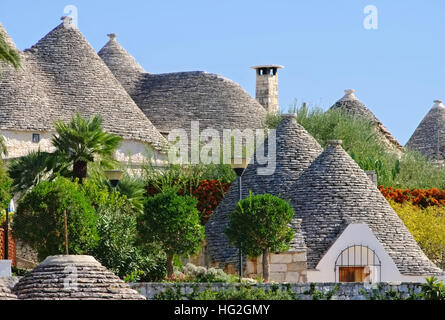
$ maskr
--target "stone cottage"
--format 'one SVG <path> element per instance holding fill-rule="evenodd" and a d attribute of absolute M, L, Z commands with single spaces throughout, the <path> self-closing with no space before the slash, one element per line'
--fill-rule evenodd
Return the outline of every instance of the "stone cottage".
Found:
<path fill-rule="evenodd" d="M 267 177 L 268 183 L 262 185 L 262 177 L 247 178 L 248 174 L 254 167 L 251 163 L 246 170 L 246 178 L 242 185 L 243 197 L 251 190 L 255 193 L 270 193 L 281 196 L 289 201 L 296 212 L 291 226 L 295 232 L 295 237 L 288 252 L 271 254 L 270 279 L 276 281 L 301 282 L 384 282 L 396 281 L 418 282 L 431 275 L 444 277 L 444 273 L 427 258 L 403 223 L 369 177 L 341 147 L 341 141 L 331 141 L 328 147 L 320 154 L 320 148 L 313 138 L 299 127 L 295 118 L 285 117 L 277 131 L 277 139 L 283 145 L 287 138 L 279 138 L 280 134 L 292 132 L 296 133 L 289 141 L 298 141 L 293 147 L 287 146 L 293 155 L 280 154 L 276 162 L 293 160 L 294 168 L 286 171 L 277 166 L 276 177 L 285 174 L 275 181 L 274 176 Z M 229 245 L 224 230 L 228 223 L 228 215 L 238 201 L 233 189 L 221 203 L 208 223 L 206 230 L 209 264 L 225 268 L 229 272 L 237 272 L 239 251 Z M 244 266 L 246 275 L 253 276 L 261 273 L 261 257 L 254 259 L 248 259 Z"/>
<path fill-rule="evenodd" d="M 443 141 L 445 140 L 445 107 L 441 100 L 435 100 L 433 106 L 420 123 L 407 143 L 405 147 L 419 152 L 430 159 L 438 162 L 443 163 L 445 159 L 445 145 Z"/>
<path fill-rule="evenodd" d="M 283 198 L 287 199 L 288 188 L 296 182 L 301 172 L 309 166 L 323 150 L 318 143 L 302 126 L 298 124 L 295 115 L 283 115 L 283 119 L 276 131 L 276 165 L 274 173 L 270 175 L 259 175 L 258 171 L 262 167 L 253 158 L 243 173 L 242 178 L 242 198 L 248 197 L 250 190 L 255 194 L 269 193 L 277 196 L 280 194 Z M 206 225 L 206 236 L 207 242 L 206 251 L 209 264 L 223 268 L 229 272 L 234 272 L 238 269 L 239 257 L 238 249 L 230 246 L 224 232 L 229 222 L 228 215 L 235 207 L 239 199 L 239 179 L 233 183 L 220 204 Z M 292 253 L 286 253 L 287 257 L 278 257 L 272 256 L 271 262 L 280 264 L 285 260 L 300 259 L 301 253 L 305 246 L 303 241 L 298 232 L 292 245 Z M 252 275 L 261 273 L 261 258 L 248 260 L 246 266 L 246 274 Z M 275 266 L 271 265 L 271 277 L 276 280 L 286 280 L 274 277 Z M 300 228 L 299 222 L 295 220 L 294 227 L 297 232 Z M 268 146 L 268 139 L 264 143 L 266 155 Z"/>
<path fill-rule="evenodd" d="M 427 276 L 434 275 L 443 277 L 444 273 L 428 259 L 401 220 L 368 176 L 343 149 L 340 141 L 334 140 L 312 164 L 301 174 L 298 180 L 290 189 L 289 197 L 295 210 L 295 219 L 302 219 L 301 228 L 307 249 L 307 279 L 311 282 L 360 282 L 367 280 L 389 282 L 389 281 L 420 282 Z"/>
<path fill-rule="evenodd" d="M 1 64 L 3 72 L 0 82 L 0 131 L 6 141 L 10 159 L 23 156 L 34 150 L 51 151 L 51 138 L 54 131 L 53 126 L 54 120 L 68 121 L 75 111 L 84 116 L 100 115 L 104 121 L 104 127 L 107 131 L 121 136 L 125 140 L 116 152 L 116 158 L 123 162 L 140 163 L 149 156 L 162 160 L 167 142 L 165 138 L 172 129 L 181 128 L 190 134 L 192 121 L 198 123 L 200 131 L 211 128 L 220 132 L 224 129 L 262 129 L 268 110 L 278 111 L 278 79 L 277 70 L 282 67 L 274 65 L 254 67 L 257 73 L 257 99 L 253 98 L 236 83 L 219 75 L 200 71 L 159 74 L 147 73 L 137 62 L 116 40 L 116 34 L 110 34 L 108 42 L 97 54 L 69 17 L 62 17 L 62 23 L 29 49 L 20 52 L 23 67 L 17 71 L 5 63 Z M 1 24 L 0 32 L 12 47 L 17 48 Z"/>
<path fill-rule="evenodd" d="M 116 152 L 116 158 L 123 161 L 130 159 L 136 160 L 145 156 L 147 147 L 153 154 L 160 154 L 167 142 L 129 96 L 80 32 L 71 23 L 70 18 L 64 18 L 63 22 L 32 47 L 20 53 L 22 60 L 22 68 L 17 71 L 6 65 L 2 65 L 3 74 L 0 80 L 0 130 L 5 139 L 10 159 L 28 154 L 32 150 L 51 151 L 51 138 L 54 131 L 53 124 L 58 119 L 69 121 L 74 113 L 78 112 L 84 116 L 100 115 L 104 121 L 104 128 L 108 131 L 122 136 L 124 141 Z M 1 25 L 0 31 L 11 45 L 15 46 Z"/>
<path fill-rule="evenodd" d="M 173 129 L 180 128 L 185 129 L 190 135 L 191 121 L 199 121 L 200 130 L 211 128 L 220 132 L 224 129 L 238 129 L 242 131 L 246 129 L 257 129 L 264 128 L 264 122 L 267 112 L 266 108 L 254 99 L 236 83 L 219 75 L 200 71 L 159 74 L 147 73 L 136 61 L 116 40 L 116 34 L 110 34 L 108 43 L 99 51 L 99 55 L 135 102 L 161 133 L 165 136 Z M 260 88 L 268 86 L 261 79 L 257 79 L 257 84 Z M 276 100 L 273 108 L 278 112 L 278 100 Z M 265 90 L 258 89 L 259 95 Z M 277 77 L 272 80 L 277 85 Z"/>

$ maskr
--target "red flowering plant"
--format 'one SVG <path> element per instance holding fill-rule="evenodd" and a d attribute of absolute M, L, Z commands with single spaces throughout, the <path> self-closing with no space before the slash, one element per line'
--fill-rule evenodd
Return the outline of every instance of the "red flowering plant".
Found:
<path fill-rule="evenodd" d="M 441 206 L 445 205 L 445 190 L 440 190 L 435 188 L 429 189 L 396 189 L 391 187 L 379 186 L 379 189 L 385 198 L 400 203 L 408 202 L 418 206 L 424 208 L 431 206 Z"/>
<path fill-rule="evenodd" d="M 195 187 L 193 186 L 189 187 L 187 186 L 178 190 L 178 195 L 191 195 L 198 200 L 197 208 L 200 213 L 201 221 L 204 225 L 208 221 L 211 215 L 217 207 L 223 198 L 225 194 L 228 190 L 231 184 L 223 182 L 216 180 L 203 180 Z M 147 187 L 147 191 L 150 196 L 157 194 L 162 191 L 160 189 L 152 185 Z"/>

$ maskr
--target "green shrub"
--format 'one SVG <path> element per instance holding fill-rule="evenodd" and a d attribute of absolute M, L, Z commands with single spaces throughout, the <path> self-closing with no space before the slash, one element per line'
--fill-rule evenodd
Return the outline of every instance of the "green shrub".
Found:
<path fill-rule="evenodd" d="M 440 267 L 444 267 L 445 263 L 444 259 L 445 255 L 445 207 L 439 206 L 432 206 L 424 209 L 409 203 L 400 204 L 393 201 L 389 201 L 392 207 L 401 219 L 419 245 L 428 257 L 430 259 Z"/>
<path fill-rule="evenodd" d="M 161 281 L 165 276 L 165 255 L 160 247 L 155 242 L 146 247 L 137 246 L 137 228 L 136 215 L 140 212 L 138 207 L 133 205 L 135 203 L 128 200 L 127 196 L 108 188 L 101 179 L 88 179 L 81 187 L 89 198 L 96 210 L 98 219 L 97 222 L 97 228 L 99 239 L 96 246 L 91 250 L 91 254 L 106 267 L 122 278 L 127 278 L 128 281 Z"/>
<path fill-rule="evenodd" d="M 89 201 L 77 184 L 70 181 L 64 178 L 59 178 L 51 182 L 47 181 L 40 182 L 19 201 L 12 228 L 15 237 L 27 243 L 37 251 L 39 260 L 42 260 L 50 255 L 65 254 L 64 212 L 66 212 L 67 218 L 69 246 L 69 252 L 72 254 L 82 254 L 88 252 L 97 244 L 98 238 L 96 227 L 97 217 L 95 212 Z"/>
<path fill-rule="evenodd" d="M 434 276 L 426 278 L 426 283 L 422 284 L 421 289 L 421 295 L 423 299 L 428 300 L 445 300 L 445 287 L 442 280 L 438 281 L 439 280 L 435 277 Z"/>
<path fill-rule="evenodd" d="M 11 179 L 8 175 L 5 168 L 4 164 L 3 164 L 0 159 L 0 205 L 2 209 L 7 207 L 10 201 L 11 197 L 11 192 L 10 194 L 12 181 Z"/>
<path fill-rule="evenodd" d="M 397 188 L 414 188 L 427 189 L 432 188 L 445 189 L 445 168 L 435 164 L 419 153 L 411 150 L 406 150 L 400 157 L 386 147 L 375 130 L 375 124 L 365 119 L 348 114 L 341 110 L 331 110 L 325 111 L 320 108 L 308 108 L 304 102 L 301 107 L 294 106 L 292 112 L 296 113 L 298 123 L 304 127 L 324 148 L 327 144 L 327 140 L 338 139 L 343 141 L 342 146 L 363 170 L 374 170 L 377 175 L 379 185 Z M 281 116 L 277 115 L 277 119 L 279 120 Z"/>
<path fill-rule="evenodd" d="M 164 189 L 163 192 L 151 197 L 147 198 L 143 214 L 138 214 L 138 224 L 137 224 L 140 241 L 144 246 L 154 242 L 160 244 L 167 255 L 167 271 L 169 279 L 173 274 L 173 257 L 175 254 L 182 255 L 187 255 L 197 253 L 200 249 L 202 240 L 204 239 L 204 228 L 200 223 L 199 213 L 196 207 L 197 203 L 196 199 L 190 196 L 179 196 L 176 189 Z"/>
<path fill-rule="evenodd" d="M 269 265 L 268 258 L 270 252 L 282 252 L 288 250 L 290 242 L 294 235 L 294 231 L 288 226 L 294 215 L 294 210 L 287 201 L 269 194 L 253 195 L 251 191 L 248 197 L 238 202 L 238 206 L 235 209 L 229 216 L 229 224 L 225 231 L 232 246 L 239 248 L 249 257 L 257 257 L 263 254 L 263 276 L 265 281 L 268 281 L 269 273 Z"/>
<path fill-rule="evenodd" d="M 200 292 L 199 293 L 198 286 L 194 286 L 192 293 L 183 293 L 180 286 L 174 286 L 174 289 L 170 288 L 154 296 L 154 300 L 296 300 L 300 298 L 297 294 L 292 291 L 290 286 L 288 286 L 284 289 L 280 289 L 278 285 L 272 285 L 270 289 L 258 288 L 251 285 L 236 285 L 229 288 L 224 288 L 218 291 L 210 289 L 207 289 Z"/>

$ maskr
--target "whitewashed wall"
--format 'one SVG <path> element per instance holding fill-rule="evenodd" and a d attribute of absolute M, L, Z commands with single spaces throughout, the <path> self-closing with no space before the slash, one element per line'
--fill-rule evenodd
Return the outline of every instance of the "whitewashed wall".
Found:
<path fill-rule="evenodd" d="M 367 224 L 350 224 L 329 249 L 327 253 L 325 254 L 316 267 L 316 270 L 307 270 L 307 278 L 308 282 L 318 282 L 322 283 L 327 282 L 336 282 L 335 265 L 337 258 L 342 251 L 350 246 L 357 245 L 367 246 L 374 251 L 381 261 L 381 282 L 424 282 L 424 278 L 429 275 L 419 276 L 410 276 L 402 275 L 395 264 L 382 245 L 375 236 Z"/>
<path fill-rule="evenodd" d="M 8 152 L 7 159 L 10 159 L 25 156 L 30 152 L 39 150 L 47 152 L 53 152 L 54 150 L 51 142 L 53 134 L 52 132 L 42 132 L 1 130 L 1 133 L 4 138 Z M 150 157 L 157 159 L 157 164 L 162 164 L 166 157 L 162 155 L 143 142 L 134 140 L 124 140 L 116 151 L 115 154 L 116 159 L 125 164 L 132 164 L 137 166 Z M 40 142 L 35 144 L 32 140 L 33 133 L 40 134 Z"/>

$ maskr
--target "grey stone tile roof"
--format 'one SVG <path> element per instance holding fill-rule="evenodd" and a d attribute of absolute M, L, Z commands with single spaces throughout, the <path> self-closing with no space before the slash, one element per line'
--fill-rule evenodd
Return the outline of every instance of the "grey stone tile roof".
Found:
<path fill-rule="evenodd" d="M 16 283 L 17 283 L 18 279 L 17 277 L 10 277 L 8 278 L 0 278 L 0 300 L 17 300 L 17 296 L 12 292 L 12 289 Z"/>
<path fill-rule="evenodd" d="M 425 255 L 403 223 L 380 192 L 363 171 L 343 149 L 340 144 L 333 143 L 301 174 L 298 180 L 291 189 L 289 196 L 296 212 L 295 219 L 302 219 L 301 226 L 308 250 L 307 256 L 309 269 L 314 269 L 323 256 L 348 225 L 352 223 L 366 223 L 391 257 L 402 274 L 413 275 L 442 274 L 442 270 L 435 266 Z"/>
<path fill-rule="evenodd" d="M 77 28 L 64 21 L 36 44 L 22 53 L 23 58 L 23 69 L 17 72 L 9 68 L 0 81 L 0 108 L 2 115 L 0 121 L 0 127 L 4 129 L 27 130 L 46 130 L 53 131 L 53 121 L 60 119 L 68 122 L 74 113 L 78 112 L 86 117 L 100 115 L 104 121 L 104 127 L 107 131 L 121 136 L 126 139 L 146 142 L 158 150 L 162 150 L 166 146 L 166 141 L 131 98 Z"/>
<path fill-rule="evenodd" d="M 99 54 L 136 103 L 162 134 L 181 127 L 190 133 L 190 121 L 200 121 L 200 129 L 213 128 L 221 132 L 222 129 L 251 129 L 264 128 L 264 122 L 267 111 L 261 105 L 236 83 L 221 76 L 204 72 L 183 72 L 163 74 L 154 74 L 144 73 L 131 56 L 113 39 L 100 50 Z M 131 71 L 126 74 L 121 66 L 129 66 Z"/>
<path fill-rule="evenodd" d="M 50 108 L 51 102 L 43 89 L 41 88 L 39 80 L 35 75 L 38 71 L 36 66 L 30 63 L 26 58 L 25 53 L 21 53 L 22 65 L 17 71 L 11 66 L 0 62 L 1 67 L 0 84 L 0 129 L 31 130 L 40 131 L 45 130 L 52 124 L 49 120 L 48 114 L 51 114 Z M 0 31 L 6 40 L 7 43 L 16 48 L 15 44 L 6 32 L 2 25 L 0 25 Z"/>
<path fill-rule="evenodd" d="M 330 109 L 335 109 L 344 111 L 354 116 L 362 117 L 375 124 L 377 131 L 385 144 L 395 151 L 399 152 L 404 150 L 400 144 L 392 135 L 379 119 L 375 116 L 373 112 L 368 109 L 361 101 L 356 98 L 354 94 L 354 90 L 350 89 L 345 91 L 345 96 L 334 104 Z"/>
<path fill-rule="evenodd" d="M 53 256 L 48 258 L 44 261 L 29 274 L 25 276 L 15 285 L 13 290 L 19 299 L 32 300 L 141 300 L 146 299 L 139 294 L 111 272 L 104 267 L 91 256 Z"/>
<path fill-rule="evenodd" d="M 442 142 L 445 141 L 445 108 L 441 101 L 437 100 L 436 99 L 435 104 L 423 119 L 410 138 L 405 147 L 407 148 L 418 151 L 431 159 L 439 161 L 445 161 L 445 144 Z"/>
<path fill-rule="evenodd" d="M 258 163 L 252 161 L 247 167 L 242 176 L 242 190 L 243 198 L 248 196 L 250 190 L 254 194 L 260 194 L 269 193 L 277 196 L 280 194 L 284 199 L 288 199 L 288 187 L 292 185 L 298 178 L 300 173 L 311 164 L 314 159 L 321 153 L 322 149 L 313 137 L 301 126 L 297 123 L 295 115 L 285 115 L 276 132 L 276 168 L 274 174 L 261 176 L 257 174 Z M 221 264 L 234 263 L 238 262 L 238 250 L 230 246 L 224 231 L 229 222 L 228 216 L 235 207 L 239 199 L 238 179 L 231 186 L 222 201 L 209 220 L 206 225 L 206 232 L 207 246 L 213 261 Z M 294 228 L 297 233 L 293 243 L 293 250 L 305 245 L 304 241 L 299 235 L 298 223 L 293 225 Z M 264 144 L 267 155 L 267 151 L 268 139 Z"/>
<path fill-rule="evenodd" d="M 98 52 L 98 54 L 108 67 L 116 78 L 131 96 L 135 93 L 136 87 L 140 79 L 146 72 L 139 64 L 116 40 L 116 34 L 109 34 L 110 39 L 106 45 Z"/>

